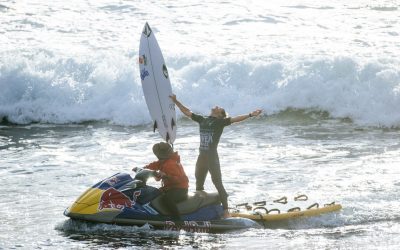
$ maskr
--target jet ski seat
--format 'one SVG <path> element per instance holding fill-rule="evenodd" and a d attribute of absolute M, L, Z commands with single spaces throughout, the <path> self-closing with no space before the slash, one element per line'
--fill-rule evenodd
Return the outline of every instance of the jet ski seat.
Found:
<path fill-rule="evenodd" d="M 209 205 L 216 204 L 216 205 L 221 204 L 220 198 L 218 193 L 208 193 L 204 191 L 197 191 L 193 194 L 188 196 L 188 199 L 177 204 L 178 211 L 182 214 L 187 214 L 195 211 L 202 207 Z M 169 211 L 168 211 L 162 203 L 161 199 L 162 195 L 160 195 L 152 201 L 151 200 L 151 205 L 160 213 L 164 215 L 170 215 Z"/>

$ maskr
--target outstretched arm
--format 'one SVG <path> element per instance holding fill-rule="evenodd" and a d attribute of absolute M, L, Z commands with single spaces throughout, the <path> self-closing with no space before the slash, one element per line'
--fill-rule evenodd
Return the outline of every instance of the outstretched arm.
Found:
<path fill-rule="evenodd" d="M 191 118 L 192 114 L 192 113 L 189 108 L 188 108 L 178 101 L 175 94 L 172 94 L 170 97 L 171 99 L 181 111 L 182 113 L 190 118 Z"/>
<path fill-rule="evenodd" d="M 261 114 L 262 112 L 262 110 L 260 109 L 253 111 L 248 114 L 244 115 L 241 115 L 229 118 L 231 119 L 231 123 L 241 122 L 242 121 L 248 119 L 248 118 L 257 116 Z"/>

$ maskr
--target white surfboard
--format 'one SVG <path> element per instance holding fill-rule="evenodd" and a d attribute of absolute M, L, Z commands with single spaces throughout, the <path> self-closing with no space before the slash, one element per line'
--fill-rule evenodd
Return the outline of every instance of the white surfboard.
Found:
<path fill-rule="evenodd" d="M 176 137 L 176 118 L 175 105 L 169 97 L 172 93 L 172 89 L 166 65 L 160 48 L 152 30 L 146 22 L 140 40 L 139 57 L 140 77 L 145 98 L 150 114 L 153 120 L 153 128 L 158 130 L 163 139 L 167 142 L 172 144 Z"/>

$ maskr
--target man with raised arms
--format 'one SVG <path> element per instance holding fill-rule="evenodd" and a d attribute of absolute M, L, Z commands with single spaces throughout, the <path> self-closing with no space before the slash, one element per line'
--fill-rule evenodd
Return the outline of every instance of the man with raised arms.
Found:
<path fill-rule="evenodd" d="M 177 100 L 176 95 L 172 94 L 170 97 L 183 114 L 187 116 L 198 123 L 200 128 L 200 142 L 199 155 L 196 164 L 195 174 L 196 182 L 196 190 L 200 191 L 204 190 L 204 183 L 208 172 L 210 172 L 211 178 L 219 194 L 224 210 L 224 218 L 229 217 L 228 204 L 228 200 L 227 202 L 228 195 L 223 185 L 219 160 L 217 149 L 219 141 L 223 131 L 224 127 L 234 123 L 243 121 L 249 118 L 257 116 L 261 114 L 262 110 L 258 109 L 247 114 L 233 117 L 228 117 L 224 109 L 217 106 L 213 107 L 209 116 L 203 116 L 192 112 L 192 111 Z"/>

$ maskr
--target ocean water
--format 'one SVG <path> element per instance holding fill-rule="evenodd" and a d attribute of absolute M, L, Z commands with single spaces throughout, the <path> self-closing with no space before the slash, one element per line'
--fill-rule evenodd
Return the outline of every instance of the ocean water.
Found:
<path fill-rule="evenodd" d="M 113 1 L 109 0 L 67 1 L 0 1 L 0 222 L 0 249 L 112 249 L 116 248 L 239 249 L 398 249 L 400 245 L 400 62 L 399 58 L 400 3 L 396 1 L 274 1 Z M 232 117 L 259 108 L 263 109 L 263 115 L 226 128 L 220 142 L 219 151 L 225 185 L 231 205 L 304 193 L 321 202 L 335 201 L 343 205 L 341 212 L 308 219 L 301 219 L 265 228 L 219 234 L 156 231 L 146 227 L 125 227 L 74 222 L 63 216 L 63 212 L 87 187 L 117 172 L 129 172 L 132 167 L 144 165 L 154 160 L 150 147 L 162 138 L 153 131 L 141 87 L 137 60 L 140 34 L 145 22 L 149 22 L 164 54 L 174 91 L 180 100 L 194 111 L 205 114 L 215 105 L 223 106 Z M 193 191 L 195 165 L 199 141 L 198 125 L 178 113 L 178 130 L 174 148 L 179 151 Z M 208 177 L 205 189 L 215 190 Z"/>

